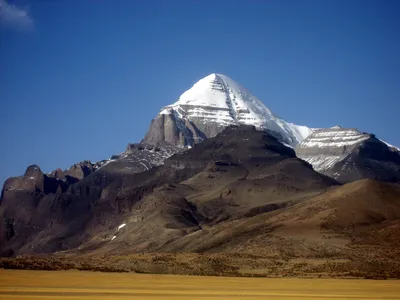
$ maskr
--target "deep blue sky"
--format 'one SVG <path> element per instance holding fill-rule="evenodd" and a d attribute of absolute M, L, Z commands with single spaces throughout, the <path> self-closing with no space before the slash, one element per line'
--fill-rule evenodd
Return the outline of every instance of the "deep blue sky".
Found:
<path fill-rule="evenodd" d="M 262 1 L 146 0 L 138 1 L 74 0 L 0 1 L 0 96 L 1 106 L 0 129 L 0 183 L 7 177 L 21 175 L 29 164 L 38 164 L 46 173 L 58 167 L 65 168 L 76 162 L 87 159 L 94 161 L 109 158 L 112 154 L 122 152 L 128 142 L 140 141 L 148 128 L 150 122 L 162 106 L 172 103 L 196 81 L 213 72 L 226 74 L 245 86 L 274 112 L 288 121 L 312 127 L 328 127 L 338 124 L 374 133 L 379 137 L 400 147 L 400 1 L 339 1 L 320 0 L 312 1 Z"/>

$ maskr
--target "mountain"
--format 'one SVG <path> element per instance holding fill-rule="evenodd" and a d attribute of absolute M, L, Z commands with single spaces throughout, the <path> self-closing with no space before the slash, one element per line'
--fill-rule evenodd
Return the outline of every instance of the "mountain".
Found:
<path fill-rule="evenodd" d="M 391 182 L 400 182 L 399 161 L 400 150 L 380 140 L 369 134 L 360 132 L 356 129 L 343 128 L 337 127 L 322 129 L 314 129 L 289 123 L 274 115 L 259 99 L 254 96 L 245 88 L 227 76 L 220 74 L 211 74 L 200 80 L 180 96 L 178 101 L 161 109 L 160 113 L 152 121 L 149 129 L 143 141 L 149 143 L 167 142 L 178 147 L 190 147 L 218 134 L 228 126 L 241 124 L 254 126 L 260 130 L 267 130 L 285 144 L 295 148 L 298 156 L 311 164 L 315 170 L 338 180 L 343 183 L 369 178 Z"/>
<path fill-rule="evenodd" d="M 40 190 L 18 191 L 5 189 L 0 209 L 0 214 L 3 220 L 0 237 L 2 253 L 17 254 L 51 252 L 75 248 L 83 244 L 99 247 L 107 246 L 118 225 L 124 223 L 137 233 L 130 239 L 131 251 L 150 251 L 160 247 L 164 244 L 205 225 L 209 226 L 231 219 L 237 219 L 286 206 L 309 194 L 318 192 L 338 183 L 313 171 L 310 165 L 296 157 L 293 149 L 282 145 L 276 138 L 264 131 L 258 131 L 252 126 L 236 127 L 231 126 L 215 137 L 207 140 L 184 152 L 175 154 L 164 161 L 164 165 L 142 172 L 119 165 L 124 161 L 110 162 L 67 188 L 64 193 L 44 193 Z M 119 241 L 118 237 L 113 244 Z"/>
<path fill-rule="evenodd" d="M 397 237 L 400 232 L 400 185 L 368 180 L 363 180 L 343 185 L 332 179 L 313 170 L 311 165 L 296 157 L 294 150 L 284 145 L 267 131 L 260 131 L 251 126 L 240 125 L 228 127 L 214 138 L 210 138 L 188 150 L 175 154 L 164 160 L 164 164 L 139 173 L 129 169 L 121 173 L 116 171 L 121 169 L 111 162 L 68 187 L 67 191 L 60 194 L 44 194 L 37 190 L 21 197 L 7 192 L 0 206 L 0 214 L 3 221 L 0 226 L 0 254 L 9 256 L 56 253 L 56 255 L 0 260 L 0 266 L 23 268 L 69 268 L 208 275 L 253 276 L 297 276 L 301 275 L 349 276 L 381 278 L 400 276 L 400 246 Z M 36 169 L 32 168 L 27 176 L 40 175 Z"/>
<path fill-rule="evenodd" d="M 60 187 L 62 192 L 70 185 L 106 165 L 121 174 L 128 170 L 136 172 L 142 172 L 152 167 L 162 165 L 164 160 L 175 153 L 179 152 L 218 134 L 228 126 L 237 125 L 247 125 L 254 126 L 259 130 L 263 130 L 276 137 L 281 142 L 296 149 L 297 156 L 310 163 L 315 170 L 338 180 L 343 183 L 368 178 L 392 182 L 399 182 L 399 149 L 383 141 L 376 139 L 373 135 L 360 132 L 356 129 L 345 129 L 338 127 L 323 129 L 314 129 L 289 123 L 276 116 L 257 98 L 241 85 L 225 75 L 213 73 L 200 80 L 191 88 L 182 94 L 176 103 L 164 107 L 151 123 L 148 131 L 141 143 L 137 144 L 129 144 L 125 152 L 114 156 L 110 159 L 97 162 L 83 161 L 72 166 L 67 170 L 58 169 L 46 174 L 46 182 L 51 178 L 59 180 L 55 185 Z M 15 178 L 11 178 L 5 183 L 3 191 L 11 189 L 21 189 L 25 186 L 29 186 L 34 182 L 27 176 L 22 176 Z M 364 145 L 375 145 L 367 151 L 357 151 Z"/>
<path fill-rule="evenodd" d="M 160 113 L 152 121 L 149 130 L 144 138 L 144 142 L 153 143 L 164 141 L 180 147 L 191 146 L 202 141 L 207 138 L 214 137 L 226 127 L 232 125 L 250 125 L 262 130 L 268 129 L 274 132 L 280 141 L 292 146 L 296 145 L 313 132 L 313 129 L 289 123 L 276 116 L 256 97 L 251 94 L 247 89 L 227 76 L 213 73 L 200 80 L 180 96 L 178 101 L 161 109 Z"/>
<path fill-rule="evenodd" d="M 339 126 L 330 128 L 317 130 L 311 134 L 299 144 L 295 148 L 297 156 L 312 164 L 315 170 L 331 177 L 343 183 L 355 181 L 366 178 L 390 182 L 400 182 L 400 151 L 396 148 L 378 139 L 372 134 L 362 133 L 356 129 L 350 128 L 343 128 Z"/>
<path fill-rule="evenodd" d="M 54 268 L 53 257 L 60 257 L 61 264 L 68 261 L 66 268 L 121 270 L 121 260 L 126 262 L 128 271 L 226 275 L 295 274 L 311 273 L 350 276 L 366 276 L 373 271 L 379 276 L 400 277 L 400 245 L 396 239 L 400 231 L 400 151 L 371 134 L 340 127 L 314 129 L 289 123 L 276 116 L 259 100 L 243 87 L 228 77 L 220 74 L 211 74 L 198 82 L 175 103 L 164 108 L 151 123 L 150 128 L 141 143 L 127 145 L 125 151 L 108 159 L 97 162 L 82 161 L 65 170 L 57 169 L 45 175 L 37 165 L 29 166 L 23 176 L 9 178 L 3 186 L 0 202 L 0 256 L 14 256 L 36 254 L 51 254 L 45 268 Z M 29 258 L 24 261 L 28 268 L 41 268 L 43 264 Z M 107 257 L 101 268 L 92 260 Z M 5 261 L 21 268 L 21 259 Z M 75 258 L 82 259 L 82 264 L 70 264 Z M 0 260 L 0 267 L 4 266 L 4 260 Z"/>

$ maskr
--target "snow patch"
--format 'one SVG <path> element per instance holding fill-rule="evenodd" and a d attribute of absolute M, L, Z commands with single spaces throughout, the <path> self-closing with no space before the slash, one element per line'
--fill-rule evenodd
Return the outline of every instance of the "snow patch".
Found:
<path fill-rule="evenodd" d="M 388 143 L 382 140 L 379 140 L 384 143 L 388 146 L 388 147 L 393 148 L 398 151 L 400 151 L 400 148 L 399 148 Z"/>
<path fill-rule="evenodd" d="M 110 163 L 115 161 L 115 159 L 108 159 L 105 163 L 101 164 L 100 167 L 97 168 L 97 170 L 98 170 L 107 165 Z"/>
<path fill-rule="evenodd" d="M 307 158 L 301 158 L 312 165 L 314 169 L 315 170 L 319 172 L 330 169 L 332 167 L 337 163 L 345 158 L 341 156 L 332 156 L 318 155 L 320 156 L 316 156 Z"/>

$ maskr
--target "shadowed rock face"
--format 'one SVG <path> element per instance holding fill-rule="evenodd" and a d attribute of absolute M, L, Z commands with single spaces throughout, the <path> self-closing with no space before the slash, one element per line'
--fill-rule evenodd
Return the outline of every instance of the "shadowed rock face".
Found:
<path fill-rule="evenodd" d="M 118 155 L 114 155 L 111 159 L 95 163 L 84 161 L 73 165 L 67 170 L 58 169 L 46 175 L 40 169 L 37 165 L 29 166 L 23 176 L 10 178 L 5 183 L 2 190 L 0 202 L 0 215 L 2 219 L 0 226 L 0 243 L 9 247 L 0 251 L 1 255 L 12 255 L 16 249 L 21 248 L 21 252 L 31 251 L 24 246 L 27 239 L 32 239 L 38 234 L 46 230 L 51 232 L 49 236 L 53 235 L 53 230 L 60 232 L 54 232 L 53 242 L 49 244 L 44 240 L 38 251 L 45 251 L 50 252 L 74 245 L 78 242 L 80 238 L 71 243 L 64 243 L 58 235 L 67 234 L 77 234 L 83 225 L 85 218 L 80 214 L 87 214 L 92 208 L 91 200 L 98 199 L 105 212 L 110 209 L 108 201 L 117 195 L 124 178 L 150 169 L 163 164 L 164 160 L 182 150 L 164 142 L 156 145 L 144 144 L 129 144 L 124 152 Z M 69 219 L 74 224 L 69 224 L 70 228 L 63 228 L 62 224 Z M 78 199 L 83 199 L 80 203 Z"/>
<path fill-rule="evenodd" d="M 180 147 L 190 146 L 194 144 L 198 143 L 211 136 L 215 136 L 223 128 L 211 130 L 212 126 L 206 130 L 200 131 L 193 122 L 186 119 L 182 120 L 174 114 L 163 114 L 158 116 L 152 120 L 150 127 L 143 140 L 144 143 L 155 144 L 164 141 L 173 145 Z"/>
<path fill-rule="evenodd" d="M 130 144 L 125 152 L 74 184 L 69 185 L 65 192 L 58 194 L 46 194 L 24 191 L 5 195 L 0 206 L 0 215 L 3 221 L 0 230 L 0 250 L 3 255 L 16 255 L 26 253 L 46 253 L 75 248 L 81 245 L 90 245 L 94 250 L 108 245 L 113 235 L 127 233 L 127 239 L 133 252 L 144 251 L 161 250 L 163 245 L 191 232 L 197 231 L 204 225 L 217 224 L 224 221 L 253 215 L 283 207 L 308 193 L 315 193 L 333 185 L 334 181 L 312 170 L 311 166 L 305 162 L 296 158 L 293 149 L 283 145 L 274 137 L 263 131 L 258 131 L 253 127 L 252 126 L 229 127 L 215 138 L 208 139 L 184 152 L 174 154 L 165 160 L 163 165 L 136 174 L 136 169 L 125 168 L 141 160 L 129 161 L 131 155 L 146 157 L 149 154 L 156 155 L 174 147 L 165 145 L 154 146 L 142 144 Z M 123 223 L 129 223 L 129 231 L 127 226 L 116 233 L 116 228 Z"/>
<path fill-rule="evenodd" d="M 338 127 L 334 127 L 329 129 L 322 129 L 313 133 L 295 148 L 297 156 L 303 159 L 313 165 L 314 169 L 335 179 L 343 183 L 350 182 L 362 179 L 367 178 L 391 182 L 400 182 L 400 152 L 395 148 L 389 146 L 371 134 L 358 132 L 358 130 Z"/>
<path fill-rule="evenodd" d="M 59 168 L 55 170 L 48 174 L 49 177 L 55 178 L 63 181 L 68 184 L 72 184 L 77 182 L 90 174 L 96 170 L 98 166 L 97 166 L 89 161 L 84 161 L 73 165 L 67 170 L 64 171 Z"/>
<path fill-rule="evenodd" d="M 50 177 L 42 173 L 41 169 L 36 165 L 30 165 L 27 169 L 24 175 L 19 177 L 12 177 L 6 180 L 3 187 L 3 191 L 2 195 L 3 197 L 7 194 L 23 191 L 45 194 L 60 192 L 65 190 L 66 185 L 58 179 Z"/>

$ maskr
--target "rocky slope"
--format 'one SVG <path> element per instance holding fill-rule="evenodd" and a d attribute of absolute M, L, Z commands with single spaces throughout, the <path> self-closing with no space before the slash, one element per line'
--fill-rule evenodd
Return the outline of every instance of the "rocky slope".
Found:
<path fill-rule="evenodd" d="M 174 154 L 182 151 L 182 149 L 174 146 L 165 142 L 160 142 L 155 145 L 144 143 L 136 143 L 128 144 L 125 151 L 118 155 L 113 156 L 102 164 L 101 168 L 110 171 L 112 170 L 117 173 L 140 173 L 148 170 L 154 167 L 162 165 L 166 159 Z"/>
<path fill-rule="evenodd" d="M 365 178 L 369 178 L 383 181 L 394 182 L 400 182 L 400 151 L 394 147 L 388 145 L 375 137 L 374 135 L 360 132 L 356 129 L 343 128 L 336 126 L 331 128 L 317 130 L 305 139 L 295 148 L 297 156 L 312 164 L 315 170 L 331 177 L 343 183 L 355 181 Z"/>
<path fill-rule="evenodd" d="M 276 116 L 256 97 L 251 94 L 248 90 L 227 76 L 220 74 L 210 74 L 196 83 L 188 90 L 182 94 L 176 103 L 164 107 L 151 123 L 149 130 L 143 141 L 150 143 L 156 143 L 160 141 L 166 141 L 179 147 L 191 146 L 219 133 L 227 126 L 241 124 L 254 126 L 262 130 L 267 129 L 274 132 L 281 142 L 295 146 L 314 130 L 305 126 L 300 126 L 287 122 Z"/>
<path fill-rule="evenodd" d="M 266 132 L 256 130 L 252 127 L 230 127 L 214 138 L 209 139 L 187 151 L 176 154 L 166 160 L 164 165 L 138 174 L 134 170 L 126 169 L 117 164 L 123 164 L 125 158 L 116 159 L 68 187 L 64 193 L 45 193 L 35 190 L 18 193 L 9 190 L 5 191 L 0 208 L 0 214 L 3 221 L 1 229 L 1 249 L 3 254 L 13 254 L 51 252 L 73 248 L 86 244 L 96 248 L 111 245 L 119 245 L 118 225 L 127 224 L 123 230 L 135 233 L 129 241 L 131 251 L 149 251 L 157 249 L 181 236 L 208 226 L 232 219 L 236 219 L 287 206 L 310 194 L 317 193 L 336 183 L 332 180 L 313 171 L 310 165 L 296 158 L 293 149 L 286 147 Z"/>
<path fill-rule="evenodd" d="M 250 276 L 319 276 L 379 278 L 400 278 L 400 245 L 397 237 L 400 232 L 400 185 L 364 180 L 342 185 L 316 172 L 305 162 L 294 157 L 293 150 L 282 145 L 268 134 L 243 128 L 228 130 L 204 143 L 186 152 L 175 155 L 166 160 L 164 165 L 139 174 L 133 174 L 117 183 L 113 175 L 101 169 L 82 179 L 69 193 L 50 199 L 38 199 L 35 207 L 20 203 L 13 212 L 13 202 L 1 207 L 2 213 L 9 221 L 23 210 L 26 224 L 37 226 L 25 236 L 27 228 L 16 222 L 9 222 L 7 228 L 3 228 L 0 245 L 3 255 L 42 253 L 64 250 L 56 255 L 0 260 L 0 266 L 11 268 L 81 269 L 207 275 Z M 103 176 L 113 180 L 100 181 Z"/>
<path fill-rule="evenodd" d="M 123 167 L 129 165 L 128 157 L 134 153 L 136 157 L 158 151 L 150 145 L 129 145 L 126 151 L 78 181 L 69 185 L 66 190 L 56 191 L 45 188 L 40 180 L 47 177 L 35 166 L 29 168 L 24 176 L 36 182 L 27 189 L 6 191 L 0 205 L 0 255 L 5 256 L 58 253 L 50 256 L 0 261 L 0 266 L 14 268 L 67 268 L 209 275 L 250 276 L 318 276 L 357 276 L 373 278 L 400 277 L 400 245 L 396 238 L 400 232 L 400 186 L 371 180 L 363 180 L 344 185 L 315 171 L 309 163 L 297 158 L 293 149 L 284 145 L 267 131 L 260 131 L 251 126 L 230 126 L 214 138 L 210 138 L 186 151 L 176 153 L 166 158 L 164 164 L 139 173 L 140 169 Z M 49 178 L 57 183 L 62 179 Z"/>

